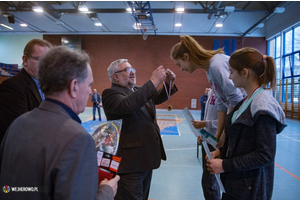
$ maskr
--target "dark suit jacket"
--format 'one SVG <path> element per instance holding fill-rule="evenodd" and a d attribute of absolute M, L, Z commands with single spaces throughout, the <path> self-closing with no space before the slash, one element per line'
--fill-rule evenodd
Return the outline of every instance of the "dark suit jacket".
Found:
<path fill-rule="evenodd" d="M 160 134 L 159 128 L 157 124 L 155 104 L 159 104 L 162 103 L 168 99 L 164 89 L 157 91 L 151 81 L 149 81 L 139 88 L 135 88 L 135 92 L 126 88 L 116 84 L 112 84 L 112 87 L 103 91 L 102 96 L 103 109 L 108 120 L 122 119 L 122 124 L 119 148 L 118 146 L 117 156 L 122 157 L 118 172 L 121 173 L 127 173 L 138 172 L 155 169 L 159 167 L 161 162 L 161 159 L 166 160 L 166 156 Z M 177 90 L 175 85 L 171 92 L 173 95 Z"/>
<path fill-rule="evenodd" d="M 98 171 L 95 144 L 90 134 L 77 122 L 71 118 L 67 111 L 57 104 L 47 101 L 43 101 L 39 107 L 30 112 L 25 113 L 15 120 L 9 128 L 5 136 L 1 145 L 1 151 L 0 184 L 12 187 L 39 187 L 39 192 L 11 192 L 7 194 L 0 192 L 0 199 L 9 199 L 13 200 L 17 199 L 44 200 L 53 199 L 72 200 L 76 199 L 81 200 L 96 200 L 98 184 Z M 105 187 L 102 192 L 101 200 L 106 199 L 113 200 L 113 191 L 111 187 Z"/>
<path fill-rule="evenodd" d="M 99 93 L 93 93 L 91 97 L 91 101 L 92 101 L 94 105 L 97 105 L 97 101 L 99 104 L 101 101 L 101 95 L 100 97 Z"/>
<path fill-rule="evenodd" d="M 18 73 L 18 74 L 6 80 L 0 84 L 0 144 L 5 133 L 7 129 L 14 120 L 18 117 L 24 113 L 34 109 L 39 106 L 42 100 L 40 94 L 36 85 L 34 81 L 24 68 Z"/>

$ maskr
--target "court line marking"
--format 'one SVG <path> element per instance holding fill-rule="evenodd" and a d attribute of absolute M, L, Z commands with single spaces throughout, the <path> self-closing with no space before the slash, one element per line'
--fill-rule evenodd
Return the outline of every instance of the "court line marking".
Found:
<path fill-rule="evenodd" d="M 295 178 L 300 181 L 300 178 L 290 172 L 276 163 L 275 164 L 275 165 L 289 174 Z M 169 151 L 184 150 L 194 150 L 197 148 L 178 148 L 176 149 L 165 149 L 165 151 Z"/>
<path fill-rule="evenodd" d="M 289 130 L 287 130 L 286 129 L 285 134 L 289 134 L 290 133 L 300 135 L 298 132 L 296 132 Z"/>
<path fill-rule="evenodd" d="M 300 181 L 300 178 L 299 178 L 287 170 L 282 167 L 276 163 L 275 164 L 275 165 L 289 174 L 295 178 Z"/>
<path fill-rule="evenodd" d="M 288 138 L 295 141 L 300 142 L 300 140 L 297 140 L 293 138 L 283 135 L 279 135 L 287 138 Z"/>
<path fill-rule="evenodd" d="M 89 117 L 91 118 L 88 118 L 85 122 L 89 121 L 93 119 L 93 117 Z"/>

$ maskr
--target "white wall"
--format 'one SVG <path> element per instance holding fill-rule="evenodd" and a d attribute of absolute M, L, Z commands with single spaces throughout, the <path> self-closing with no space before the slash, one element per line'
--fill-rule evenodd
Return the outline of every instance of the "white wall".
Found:
<path fill-rule="evenodd" d="M 266 39 L 270 39 L 269 38 L 274 36 L 280 32 L 286 29 L 299 22 L 300 20 L 300 1 L 294 1 L 293 3 L 286 8 L 284 13 L 278 14 L 277 14 L 269 20 L 267 22 L 265 25 L 266 27 Z"/>
<path fill-rule="evenodd" d="M 37 34 L 35 35 L 0 35 L 0 61 L 1 63 L 10 64 L 17 64 L 20 66 L 22 65 L 22 61 L 23 51 L 26 45 L 30 40 L 35 38 L 39 39 L 43 39 L 43 35 L 41 34 Z"/>

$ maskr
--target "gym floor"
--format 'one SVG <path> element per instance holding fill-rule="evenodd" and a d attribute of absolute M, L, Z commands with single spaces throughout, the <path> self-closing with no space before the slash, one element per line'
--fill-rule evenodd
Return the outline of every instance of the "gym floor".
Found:
<path fill-rule="evenodd" d="M 154 200 L 204 200 L 201 185 L 202 168 L 201 151 L 199 147 L 199 155 L 197 159 L 197 145 L 196 138 L 189 127 L 182 114 L 182 110 L 175 110 L 169 111 L 162 109 L 157 109 L 157 115 L 158 123 L 161 129 L 162 138 L 167 156 L 167 161 L 162 161 L 160 168 L 154 170 L 152 180 L 149 199 Z M 277 135 L 277 149 L 275 161 L 275 169 L 274 186 L 272 200 L 282 200 L 284 199 L 295 200 L 299 199 L 300 193 L 300 131 L 300 121 L 291 119 L 286 119 L 287 126 L 281 133 Z M 79 115 L 84 125 L 93 123 L 95 127 L 99 122 L 92 123 L 92 107 L 86 107 L 85 112 Z M 200 110 L 190 110 L 195 120 L 200 120 Z M 101 109 L 102 121 L 107 121 L 102 108 Z"/>

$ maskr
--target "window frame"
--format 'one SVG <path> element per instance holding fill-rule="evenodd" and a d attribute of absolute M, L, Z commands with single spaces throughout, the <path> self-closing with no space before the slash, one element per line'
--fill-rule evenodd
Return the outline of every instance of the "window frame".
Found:
<path fill-rule="evenodd" d="M 268 40 L 268 55 L 270 55 L 273 50 L 276 69 L 276 77 L 277 81 L 276 82 L 277 86 L 276 89 L 279 94 L 279 90 L 281 89 L 282 90 L 282 94 L 285 94 L 286 90 L 286 79 L 288 83 L 287 89 L 288 91 L 288 96 L 291 96 L 294 88 L 291 87 L 293 87 L 292 83 L 292 79 L 299 78 L 300 76 L 300 72 L 297 72 L 299 73 L 295 75 L 295 56 L 298 56 L 299 62 L 300 64 L 300 49 L 296 51 L 295 50 L 295 39 L 296 41 L 295 32 L 295 28 L 300 33 L 297 28 L 300 28 L 300 23 L 298 23 L 293 26 L 277 34 Z M 292 47 L 291 48 L 292 51 L 286 54 L 285 52 L 286 50 L 286 37 L 290 32 L 290 30 L 292 34 L 291 43 Z M 279 37 L 281 42 L 280 47 L 280 55 L 276 55 L 278 54 L 277 49 L 277 41 Z M 287 76 L 286 71 L 286 64 L 288 58 L 289 60 L 289 66 L 290 64 L 289 72 L 290 72 Z M 276 63 L 277 59 L 281 59 L 280 60 L 279 72 Z M 285 103 L 285 95 L 282 95 L 281 102 Z M 291 103 L 293 101 L 292 98 L 288 98 L 288 103 Z M 271 48 L 271 44 L 274 40 L 274 49 Z M 280 80 L 282 80 L 282 87 L 280 88 L 280 84 Z M 298 84 L 293 86 L 298 88 L 299 90 L 299 86 Z M 299 41 L 300 36 L 296 37 Z M 279 100 L 279 95 L 278 98 L 276 96 L 275 98 Z M 296 71 L 300 71 L 300 65 L 298 70 Z M 298 103 L 298 100 L 295 102 Z M 280 77 L 277 76 L 279 75 Z"/>

